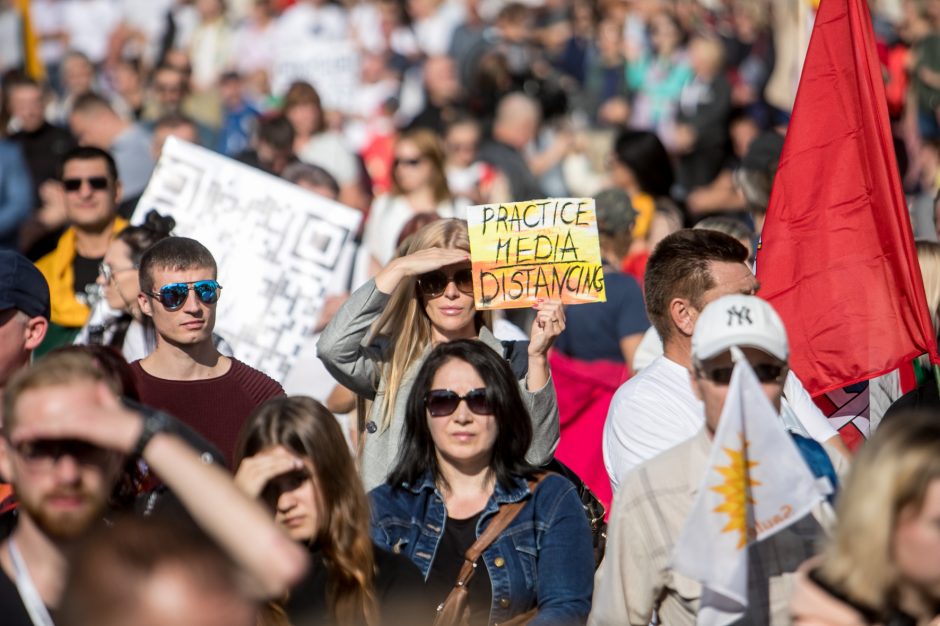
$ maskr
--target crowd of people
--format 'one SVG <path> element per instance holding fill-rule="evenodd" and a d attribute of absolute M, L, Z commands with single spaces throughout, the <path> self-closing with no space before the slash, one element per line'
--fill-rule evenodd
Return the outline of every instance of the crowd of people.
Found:
<path fill-rule="evenodd" d="M 713 597 L 675 566 L 675 549 L 691 514 L 737 366 L 748 365 L 813 477 L 834 487 L 830 500 L 749 549 L 745 624 L 933 624 L 940 618 L 940 393 L 929 368 L 915 362 L 918 387 L 903 397 L 895 372 L 871 382 L 871 439 L 854 455 L 788 365 L 792 348 L 779 315 L 760 297 L 754 259 L 814 14 L 812 2 L 619 0 L 33 0 L 0 2 L 0 620 L 12 626 L 155 624 L 596 624 L 694 624 Z M 202 146 L 363 213 L 362 226 L 330 284 L 302 366 L 292 371 L 290 386 L 239 360 L 237 341 L 216 332 L 216 315 L 227 303 L 217 261 L 203 243 L 177 232 L 173 217 L 137 207 L 169 137 Z M 475 309 L 467 206 L 568 196 L 593 197 L 607 302 L 566 306 L 547 299 L 526 310 L 484 311 Z M 936 0 L 878 0 L 871 8 L 894 139 L 932 319 L 940 322 L 940 258 L 936 206 L 940 175 L 940 6 Z M 782 482 L 803 468 L 777 467 Z"/>

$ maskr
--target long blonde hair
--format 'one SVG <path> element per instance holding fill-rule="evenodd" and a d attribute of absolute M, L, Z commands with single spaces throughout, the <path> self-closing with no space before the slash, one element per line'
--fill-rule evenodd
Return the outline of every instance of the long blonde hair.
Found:
<path fill-rule="evenodd" d="M 383 366 L 382 378 L 385 382 L 385 394 L 381 405 L 383 430 L 391 424 L 399 389 L 406 372 L 421 357 L 431 341 L 431 323 L 422 304 L 415 277 L 403 279 L 392 294 L 388 306 L 373 326 L 369 341 L 383 335 L 390 340 L 389 350 L 392 358 Z M 397 252 L 400 257 L 430 248 L 460 249 L 469 252 L 470 248 L 466 221 L 457 219 L 442 219 L 426 225 L 405 240 Z M 476 332 L 483 326 L 492 327 L 490 312 L 476 312 Z"/>
<path fill-rule="evenodd" d="M 934 480 L 940 479 L 940 422 L 934 414 L 904 414 L 884 422 L 855 458 L 852 469 L 839 497 L 836 532 L 825 549 L 819 573 L 823 580 L 857 604 L 883 615 L 896 605 L 901 577 L 893 557 L 893 544 L 898 518 L 901 512 L 911 505 L 918 511 L 923 505 L 928 488 Z"/>

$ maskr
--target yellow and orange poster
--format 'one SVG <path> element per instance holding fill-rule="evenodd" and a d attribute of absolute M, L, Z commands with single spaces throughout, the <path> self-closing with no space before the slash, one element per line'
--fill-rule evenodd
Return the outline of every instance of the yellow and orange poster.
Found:
<path fill-rule="evenodd" d="M 594 200 L 590 198 L 550 198 L 512 203 L 479 205 L 467 208 L 476 309 L 522 308 L 532 306 L 539 300 L 561 300 L 565 305 L 606 301 L 605 287 L 599 247 Z"/>

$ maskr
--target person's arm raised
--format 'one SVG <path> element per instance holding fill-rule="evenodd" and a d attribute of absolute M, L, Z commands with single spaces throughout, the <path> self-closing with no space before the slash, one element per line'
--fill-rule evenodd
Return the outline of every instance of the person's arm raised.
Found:
<path fill-rule="evenodd" d="M 411 254 L 394 259 L 375 276 L 375 284 L 379 291 L 390 295 L 402 280 L 409 277 L 416 276 L 448 266 L 470 261 L 470 255 L 467 251 L 458 249 L 428 248 Z"/>
<path fill-rule="evenodd" d="M 261 598 L 279 597 L 303 576 L 308 564 L 307 551 L 279 528 L 261 504 L 243 493 L 223 468 L 203 461 L 198 453 L 174 433 L 145 429 L 145 417 L 140 413 L 123 406 L 107 387 L 101 383 L 98 388 L 98 406 L 46 416 L 18 429 L 15 443 L 35 439 L 78 439 L 128 456 L 143 444 L 142 457 L 178 498 L 193 519 L 232 559 L 251 580 Z"/>
<path fill-rule="evenodd" d="M 388 305 L 390 295 L 405 278 L 437 269 L 449 264 L 464 262 L 469 259 L 469 253 L 459 250 L 427 249 L 392 261 L 370 281 L 355 291 L 339 310 L 323 331 L 317 345 L 317 355 L 334 379 L 354 392 L 370 400 L 375 398 L 377 380 L 384 360 L 386 356 L 378 346 L 364 345 L 364 341 L 376 321 Z"/>

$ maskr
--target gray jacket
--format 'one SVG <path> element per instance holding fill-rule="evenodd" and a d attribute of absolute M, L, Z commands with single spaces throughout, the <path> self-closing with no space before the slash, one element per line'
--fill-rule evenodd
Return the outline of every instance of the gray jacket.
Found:
<path fill-rule="evenodd" d="M 360 471 L 367 491 L 383 483 L 397 460 L 403 429 L 406 402 L 419 369 L 430 350 L 429 345 L 422 356 L 405 373 L 397 394 L 392 421 L 387 429 L 382 429 L 381 407 L 386 383 L 380 376 L 383 366 L 388 359 L 389 346 L 365 345 L 365 339 L 374 323 L 387 305 L 390 296 L 379 291 L 371 280 L 353 293 L 321 334 L 317 347 L 318 356 L 335 379 L 358 394 L 374 402 L 366 420 L 369 433 L 366 437 L 360 462 Z M 530 463 L 539 466 L 550 461 L 559 440 L 560 428 L 556 395 L 551 379 L 537 392 L 528 391 L 525 379 L 519 381 L 522 398 L 533 422 L 533 440 L 525 459 Z M 502 355 L 504 347 L 488 328 L 483 327 L 478 339 Z"/>

